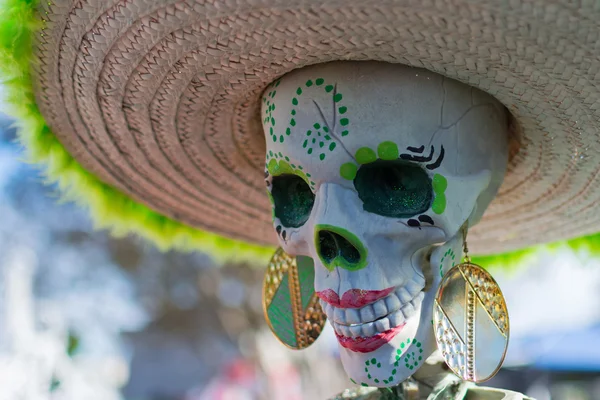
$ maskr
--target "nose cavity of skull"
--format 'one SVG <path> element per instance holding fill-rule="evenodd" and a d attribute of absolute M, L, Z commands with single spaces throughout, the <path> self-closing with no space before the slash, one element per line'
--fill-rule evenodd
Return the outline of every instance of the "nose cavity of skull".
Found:
<path fill-rule="evenodd" d="M 331 271 L 336 267 L 340 267 L 351 271 L 355 271 L 366 267 L 367 250 L 358 237 L 344 229 L 339 227 L 328 225 L 317 225 L 315 228 L 315 243 L 317 253 L 324 267 Z"/>

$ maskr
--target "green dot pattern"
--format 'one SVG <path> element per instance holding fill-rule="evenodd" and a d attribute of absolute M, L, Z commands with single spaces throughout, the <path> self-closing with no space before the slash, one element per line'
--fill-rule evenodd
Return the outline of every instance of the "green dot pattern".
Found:
<path fill-rule="evenodd" d="M 435 174 L 432 180 L 432 185 L 435 196 L 434 200 L 432 204 L 432 211 L 437 214 L 441 214 L 445 211 L 446 207 L 446 199 L 445 192 L 447 188 L 447 179 L 443 176 L 439 174 Z"/>
<path fill-rule="evenodd" d="M 313 125 L 313 129 L 309 130 L 304 135 L 308 137 L 314 135 L 325 139 L 317 143 L 314 139 L 311 141 L 307 140 L 303 141 L 302 146 L 309 155 L 318 154 L 319 160 L 323 161 L 327 158 L 327 154 L 332 152 L 337 148 L 337 144 L 329 134 L 331 127 L 327 123 L 315 122 Z M 343 99 L 343 93 L 335 93 L 335 89 L 334 85 L 326 84 L 324 78 L 308 79 L 304 85 L 306 87 L 298 87 L 295 92 L 295 97 L 292 98 L 292 104 L 291 115 L 294 116 L 298 113 L 296 107 L 300 104 L 299 97 L 306 92 L 305 88 L 319 88 L 327 93 L 332 93 L 332 99 L 334 106 L 337 110 L 338 115 L 344 115 L 348 110 L 346 106 L 340 104 Z M 350 123 L 347 117 L 339 118 L 339 125 L 345 127 L 341 133 L 342 137 L 349 135 L 349 130 L 346 126 Z M 296 125 L 296 120 L 292 117 L 286 130 L 286 135 L 289 136 L 293 132 Z M 279 140 L 282 144 L 285 139 L 285 136 L 280 135 Z M 277 141 L 276 132 L 273 142 Z M 336 122 L 335 120 L 331 123 L 335 126 Z M 320 150 L 316 153 L 316 146 Z M 264 97 L 267 98 L 270 94 Z"/>
<path fill-rule="evenodd" d="M 274 89 L 280 85 L 280 79 L 271 86 L 271 90 L 263 97 L 263 103 L 265 111 L 265 115 L 263 119 L 263 123 L 265 127 L 269 127 L 269 132 L 273 142 L 277 142 L 278 136 L 274 129 L 276 122 L 272 114 L 275 109 L 275 104 L 274 100 L 276 93 L 276 89 Z M 283 136 L 279 137 L 280 142 L 284 142 L 282 141 Z"/>
<path fill-rule="evenodd" d="M 407 339 L 406 343 L 407 347 L 411 344 L 415 345 L 416 349 L 412 351 L 407 351 L 403 356 L 404 366 L 411 371 L 416 370 L 418 366 L 421 362 L 423 360 L 422 355 L 423 351 L 421 342 L 415 339 Z M 397 353 L 399 356 L 400 352 L 398 349 Z M 398 361 L 395 362 L 398 363 Z"/>
<path fill-rule="evenodd" d="M 439 174 L 435 174 L 432 180 L 432 185 L 435 193 L 444 193 L 447 188 L 447 179 L 443 176 Z"/>
<path fill-rule="evenodd" d="M 437 214 L 441 214 L 445 211 L 446 205 L 446 198 L 444 194 L 436 194 L 436 196 L 432 204 L 432 211 Z"/>
<path fill-rule="evenodd" d="M 374 357 L 369 360 L 365 361 L 365 371 L 367 374 L 367 378 L 371 380 L 376 384 L 380 382 L 379 378 L 373 378 L 374 371 L 381 369 L 381 362 Z M 398 361 L 402 353 L 400 349 L 397 349 L 396 361 L 393 366 L 397 368 L 392 369 L 391 375 L 386 377 L 382 380 L 386 385 L 391 383 L 395 380 L 398 373 Z M 407 343 L 409 344 L 411 343 L 411 339 L 408 339 Z M 420 347 L 420 342 L 416 341 L 414 342 L 419 343 Z M 423 351 L 421 349 L 421 354 Z M 370 370 L 373 369 L 373 371 Z M 381 372 L 378 373 L 381 374 Z"/>
<path fill-rule="evenodd" d="M 377 151 L 379 158 L 383 160 L 395 160 L 399 158 L 399 153 L 398 146 L 394 143 L 390 141 L 386 141 L 379 144 Z"/>
<path fill-rule="evenodd" d="M 360 164 L 366 164 L 371 163 L 377 160 L 377 156 L 373 150 L 367 147 L 362 147 L 356 151 L 355 157 L 356 161 Z"/>
<path fill-rule="evenodd" d="M 440 276 L 443 277 L 444 273 L 443 274 L 444 268 L 444 264 L 445 262 L 449 262 L 451 263 L 450 268 L 455 266 L 456 264 L 455 259 L 455 255 L 454 251 L 450 248 L 446 251 L 441 259 L 439 268 Z"/>
<path fill-rule="evenodd" d="M 352 182 L 356 176 L 357 170 L 357 166 L 353 163 L 345 163 L 340 166 L 340 176 L 345 179 L 347 180 L 351 180 Z"/>
<path fill-rule="evenodd" d="M 367 147 L 362 147 L 357 150 L 355 154 L 355 160 L 360 164 L 366 164 L 374 162 L 379 159 L 384 160 L 397 160 L 399 157 L 399 149 L 396 143 L 389 141 L 383 141 L 377 147 L 377 152 Z M 447 182 L 443 176 L 439 175 L 439 178 L 433 180 L 434 192 L 437 188 L 437 192 L 442 194 L 437 196 L 439 204 L 436 207 L 437 211 L 441 208 L 445 209 L 445 198 L 443 192 L 447 186 Z M 356 174 L 351 172 L 353 167 L 347 166 L 345 164 L 340 167 L 340 176 L 345 179 L 349 180 L 353 180 Z M 345 136 L 346 131 L 342 131 L 342 136 Z"/>
<path fill-rule="evenodd" d="M 290 159 L 281 153 L 275 153 L 268 151 L 266 158 L 267 161 L 265 167 L 271 176 L 277 176 L 285 174 L 293 174 L 298 176 L 306 182 L 314 192 L 315 190 L 315 182 L 310 179 L 311 175 L 303 171 L 303 167 L 299 165 L 289 163 Z"/>
<path fill-rule="evenodd" d="M 271 212 L 272 222 L 276 221 L 275 220 L 275 204 L 274 199 L 269 188 L 266 189 L 269 200 L 271 204 Z"/>

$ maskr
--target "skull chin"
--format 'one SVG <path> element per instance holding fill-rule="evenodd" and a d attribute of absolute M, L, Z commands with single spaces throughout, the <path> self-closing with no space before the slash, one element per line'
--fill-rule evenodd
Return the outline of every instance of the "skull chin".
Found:
<path fill-rule="evenodd" d="M 421 325 L 421 315 L 424 311 L 423 306 L 424 292 L 419 292 L 419 294 L 405 306 L 411 310 L 406 312 L 406 316 L 400 319 L 400 323 L 382 332 L 369 337 L 346 337 L 342 339 L 338 335 L 342 361 L 350 377 L 358 383 L 368 386 L 393 386 L 400 383 L 415 372 L 429 354 L 424 354 L 425 350 L 422 342 L 418 337 L 418 332 Z"/>

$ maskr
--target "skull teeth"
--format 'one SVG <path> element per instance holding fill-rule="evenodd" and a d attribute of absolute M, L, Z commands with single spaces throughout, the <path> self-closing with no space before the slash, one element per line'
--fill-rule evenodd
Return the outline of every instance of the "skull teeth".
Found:
<path fill-rule="evenodd" d="M 396 312 L 391 314 L 388 318 L 389 318 L 390 326 L 397 326 L 401 325 L 405 320 L 406 318 L 401 310 Z"/>
<path fill-rule="evenodd" d="M 415 315 L 424 297 L 421 286 L 418 284 L 408 285 L 399 288 L 385 298 L 359 309 L 347 309 L 335 307 L 321 300 L 321 304 L 335 331 L 341 336 L 354 337 L 369 337 L 386 331 L 402 324 L 409 318 Z M 406 302 L 408 294 L 411 297 Z"/>
<path fill-rule="evenodd" d="M 384 318 L 382 318 L 376 321 L 375 320 L 375 324 L 377 331 L 382 332 L 386 331 L 386 330 L 390 329 L 390 321 L 388 317 Z"/>
<path fill-rule="evenodd" d="M 349 331 L 350 329 L 350 336 L 353 337 L 357 337 L 362 335 L 362 327 L 359 325 L 352 325 L 354 326 L 350 326 Z"/>
<path fill-rule="evenodd" d="M 345 318 L 346 316 L 346 322 L 350 324 L 360 324 L 362 320 L 361 321 L 361 316 L 359 310 L 355 309 L 346 309 Z"/>
<path fill-rule="evenodd" d="M 362 324 L 362 335 L 360 336 L 367 337 L 373 336 L 378 333 L 377 332 L 375 325 L 375 323 L 371 322 L 370 323 Z"/>
<path fill-rule="evenodd" d="M 344 324 L 346 320 L 345 313 L 345 309 L 341 308 L 333 307 L 333 320 L 339 323 Z"/>
<path fill-rule="evenodd" d="M 412 296 L 406 288 L 402 287 L 397 290 L 395 294 L 401 304 L 406 304 L 411 301 L 413 296 Z"/>
<path fill-rule="evenodd" d="M 352 337 L 352 334 L 349 326 L 341 325 L 339 325 L 337 330 L 335 331 L 340 335 L 350 337 Z"/>
<path fill-rule="evenodd" d="M 373 305 L 369 305 L 362 307 L 360 310 L 360 321 L 357 323 L 362 323 L 374 321 L 376 319 L 375 314 L 375 312 L 373 308 Z M 342 324 L 347 323 L 347 320 L 344 320 L 340 321 L 335 321 Z"/>
<path fill-rule="evenodd" d="M 387 315 L 388 313 L 388 309 L 383 298 L 380 300 L 371 305 L 376 319 Z"/>
<path fill-rule="evenodd" d="M 397 310 L 401 308 L 402 304 L 398 297 L 399 296 L 393 295 L 391 296 L 387 296 L 385 299 L 385 304 L 388 310 L 392 311 Z M 348 313 L 349 309 L 348 311 L 347 309 L 347 315 Z"/>

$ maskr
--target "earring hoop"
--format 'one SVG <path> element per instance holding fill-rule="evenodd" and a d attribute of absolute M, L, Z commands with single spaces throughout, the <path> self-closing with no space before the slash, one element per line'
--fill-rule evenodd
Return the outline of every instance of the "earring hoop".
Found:
<path fill-rule="evenodd" d="M 468 253 L 467 236 L 467 222 L 462 228 L 464 258 L 461 263 L 448 270 L 441 280 L 434 303 L 434 332 L 438 346 L 447 365 L 455 374 L 464 380 L 477 383 L 484 382 L 492 378 L 500 369 L 504 360 L 509 340 L 509 318 L 505 299 L 497 283 L 487 271 L 471 261 Z"/>
<path fill-rule="evenodd" d="M 265 273 L 262 298 L 264 316 L 270 329 L 280 342 L 289 348 L 299 350 L 309 346 L 320 336 L 326 321 L 326 316 L 322 309 L 314 289 L 314 263 L 311 258 L 302 256 L 293 257 L 286 253 L 282 248 L 278 248 L 271 259 Z"/>

